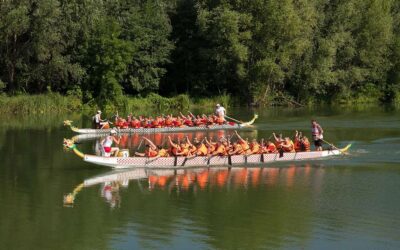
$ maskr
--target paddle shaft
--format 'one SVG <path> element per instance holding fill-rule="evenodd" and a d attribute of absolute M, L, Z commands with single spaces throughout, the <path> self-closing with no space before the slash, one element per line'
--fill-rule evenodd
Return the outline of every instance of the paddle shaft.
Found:
<path fill-rule="evenodd" d="M 243 122 L 233 118 L 226 115 L 225 116 L 225 117 L 239 123 L 243 123 Z"/>
<path fill-rule="evenodd" d="M 343 151 L 331 143 L 323 139 L 321 139 L 321 140 L 331 146 L 335 149 L 339 150 L 340 152 L 347 155 L 348 153 Z"/>

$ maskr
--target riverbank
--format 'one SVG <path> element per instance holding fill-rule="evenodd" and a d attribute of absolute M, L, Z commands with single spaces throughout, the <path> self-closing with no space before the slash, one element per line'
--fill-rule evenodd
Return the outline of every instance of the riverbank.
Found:
<path fill-rule="evenodd" d="M 135 97 L 123 96 L 118 105 L 108 104 L 104 106 L 100 106 L 94 101 L 87 103 L 83 103 L 81 99 L 74 95 L 62 95 L 58 93 L 46 93 L 48 94 L 30 95 L 25 94 L 14 96 L 0 95 L 0 114 L 47 114 L 51 113 L 55 114 L 73 112 L 81 112 L 90 114 L 99 109 L 111 113 L 117 111 L 128 113 L 132 113 L 136 115 L 151 112 L 160 113 L 175 113 L 180 111 L 184 112 L 199 109 L 212 111 L 216 103 L 219 103 L 226 107 L 246 106 L 247 104 L 241 104 L 238 99 L 226 94 L 221 96 L 196 98 L 185 94 L 181 94 L 170 98 L 161 96 L 152 92 L 146 97 Z M 360 96 L 358 97 L 339 98 L 336 100 L 310 100 L 306 103 L 298 103 L 289 98 L 277 98 L 268 105 L 270 106 L 307 107 L 308 106 L 331 105 L 348 107 L 358 105 L 381 105 L 380 96 Z M 400 107 L 400 93 L 398 93 L 394 99 L 393 104 Z"/>
<path fill-rule="evenodd" d="M 218 97 L 200 98 L 192 98 L 184 94 L 169 98 L 152 93 L 145 97 L 123 97 L 118 105 L 108 104 L 104 106 L 99 105 L 93 101 L 88 103 L 83 103 L 80 98 L 73 95 L 68 95 L 64 96 L 57 93 L 48 93 L 37 95 L 20 95 L 14 96 L 0 95 L 0 114 L 38 114 L 76 112 L 93 113 L 96 109 L 101 109 L 106 112 L 113 112 L 117 111 L 126 112 L 131 112 L 135 114 L 146 113 L 150 111 L 165 112 L 173 112 L 186 111 L 199 108 L 212 110 L 216 103 L 220 103 L 226 107 L 233 105 L 230 95 L 223 95 Z"/>

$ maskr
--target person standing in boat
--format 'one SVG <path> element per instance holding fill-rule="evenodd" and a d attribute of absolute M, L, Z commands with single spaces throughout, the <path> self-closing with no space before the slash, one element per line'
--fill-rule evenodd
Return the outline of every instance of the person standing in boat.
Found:
<path fill-rule="evenodd" d="M 113 129 L 112 128 L 109 135 L 101 141 L 101 144 L 105 153 L 110 154 L 110 156 L 115 155 L 113 156 L 117 156 L 119 151 L 119 147 L 112 147 L 113 143 L 117 144 L 118 146 L 120 143 L 120 138 L 116 139 L 115 136 L 117 133 L 117 131 Z"/>
<path fill-rule="evenodd" d="M 220 125 L 221 125 L 226 122 L 225 121 L 226 109 L 222 106 L 219 104 L 217 104 L 216 106 L 215 113 L 216 117 L 217 115 L 217 120 L 216 122 Z"/>
<path fill-rule="evenodd" d="M 322 128 L 317 122 L 316 120 L 312 120 L 311 122 L 312 128 L 312 136 L 316 150 L 317 151 L 321 151 L 324 149 L 322 148 L 323 142 L 323 134 L 324 132 Z"/>

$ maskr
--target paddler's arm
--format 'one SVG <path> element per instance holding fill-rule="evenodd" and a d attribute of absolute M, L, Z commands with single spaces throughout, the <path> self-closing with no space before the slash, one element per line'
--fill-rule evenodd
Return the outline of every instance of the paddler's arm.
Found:
<path fill-rule="evenodd" d="M 272 133 L 272 134 L 275 140 L 275 141 L 279 141 L 277 137 L 276 136 L 275 132 Z"/>
<path fill-rule="evenodd" d="M 186 136 L 186 140 L 190 147 L 191 146 L 192 148 L 193 145 L 190 141 L 188 137 L 189 136 Z"/>
<path fill-rule="evenodd" d="M 168 136 L 168 138 L 169 142 L 172 147 L 177 148 L 177 145 L 172 142 L 172 140 L 170 136 Z"/>
<path fill-rule="evenodd" d="M 233 155 L 237 153 L 238 149 L 235 150 L 233 149 L 229 150 L 228 153 L 229 155 Z"/>
<path fill-rule="evenodd" d="M 117 139 L 116 140 L 115 136 L 113 136 L 113 140 L 118 146 L 120 143 L 120 137 Z"/>
<path fill-rule="evenodd" d="M 208 141 L 207 137 L 204 138 L 204 139 L 207 145 L 212 146 L 211 142 Z"/>
<path fill-rule="evenodd" d="M 238 133 L 235 129 L 235 133 L 239 140 L 241 141 L 245 141 Z"/>
<path fill-rule="evenodd" d="M 152 149 L 153 150 L 157 150 L 157 148 L 155 144 L 149 139 L 147 137 L 143 137 L 143 139 L 147 141 Z"/>

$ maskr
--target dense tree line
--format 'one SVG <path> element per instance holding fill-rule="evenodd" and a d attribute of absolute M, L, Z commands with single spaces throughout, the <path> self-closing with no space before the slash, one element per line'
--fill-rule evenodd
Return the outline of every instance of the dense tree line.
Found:
<path fill-rule="evenodd" d="M 313 98 L 332 100 L 338 97 L 348 98 L 375 93 L 384 101 L 392 100 L 400 87 L 400 1 L 393 0 L 155 0 L 4 0 L 0 2 L 0 89 L 11 94 L 20 92 L 35 93 L 50 91 L 80 95 L 85 102 L 93 100 L 106 100 L 117 102 L 123 94 L 144 96 L 152 91 L 171 96 L 178 93 L 188 93 L 195 97 L 228 93 L 253 103 L 267 103 L 271 97 L 282 95 L 298 102 L 304 102 Z"/>

